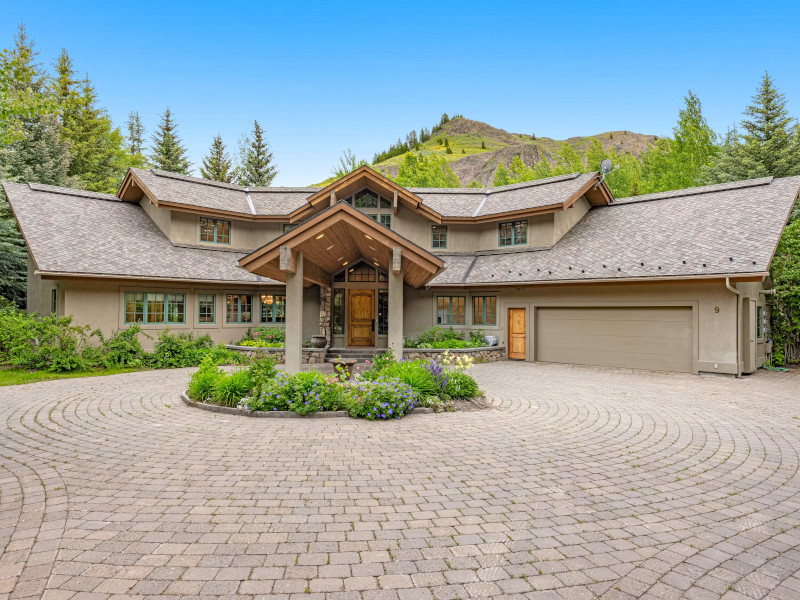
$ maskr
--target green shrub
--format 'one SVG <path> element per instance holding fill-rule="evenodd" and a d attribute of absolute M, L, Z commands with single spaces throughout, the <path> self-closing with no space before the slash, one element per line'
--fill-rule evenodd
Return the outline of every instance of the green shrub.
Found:
<path fill-rule="evenodd" d="M 211 357 L 215 364 L 220 365 L 235 365 L 246 364 L 249 359 L 240 353 L 233 350 L 228 349 L 224 343 L 220 343 L 205 352 L 205 357 Z"/>
<path fill-rule="evenodd" d="M 276 364 L 277 360 L 273 357 L 254 357 L 251 361 L 249 367 L 253 384 L 254 395 L 259 395 L 266 383 L 270 380 L 274 379 L 277 374 Z"/>
<path fill-rule="evenodd" d="M 140 333 L 151 340 L 150 336 L 144 333 L 139 325 L 132 325 L 125 329 L 117 330 L 110 337 L 105 338 L 99 329 L 94 332 L 102 342 L 99 351 L 99 359 L 105 367 L 121 366 L 132 367 L 140 367 L 144 365 L 147 356 L 139 339 Z"/>
<path fill-rule="evenodd" d="M 480 393 L 477 383 L 471 376 L 463 372 L 449 372 L 446 388 L 447 395 L 455 399 L 468 399 L 478 396 Z"/>
<path fill-rule="evenodd" d="M 259 327 L 253 330 L 249 328 L 238 345 L 253 347 L 285 347 L 285 329 L 281 327 Z"/>
<path fill-rule="evenodd" d="M 406 415 L 417 406 L 419 395 L 408 385 L 396 379 L 384 377 L 374 381 L 364 381 L 350 389 L 351 406 L 350 407 L 350 416 L 372 420 L 379 420 L 398 419 Z"/>
<path fill-rule="evenodd" d="M 479 330 L 470 332 L 470 340 L 464 340 L 463 333 L 450 328 L 446 328 L 438 326 L 435 326 L 418 334 L 416 338 L 404 338 L 406 348 L 434 349 L 448 349 L 478 347 L 482 347 L 484 344 L 483 338 L 484 332 Z"/>
<path fill-rule="evenodd" d="M 378 371 L 373 369 L 365 373 L 365 377 L 372 380 L 378 380 L 381 378 L 392 378 L 396 379 L 412 388 L 417 395 L 439 395 L 440 388 L 433 375 L 425 366 L 424 361 L 404 361 L 388 363 L 382 370 Z"/>
<path fill-rule="evenodd" d="M 275 411 L 280 410 L 290 410 L 302 415 L 320 411 L 345 410 L 348 406 L 343 388 L 334 377 L 327 377 L 315 370 L 291 374 L 279 370 L 273 378 L 266 380 L 259 394 L 248 404 L 251 410 Z"/>
<path fill-rule="evenodd" d="M 194 373 L 190 379 L 188 391 L 190 397 L 195 400 L 202 401 L 206 401 L 213 393 L 218 380 L 224 376 L 224 372 L 216 366 L 216 364 L 211 357 L 206 357 L 202 362 L 199 369 Z"/>
<path fill-rule="evenodd" d="M 177 368 L 198 365 L 207 352 L 213 347 L 213 343 L 209 335 L 204 335 L 196 338 L 192 332 L 183 332 L 172 335 L 168 328 L 159 333 L 157 341 L 154 347 L 154 351 L 149 358 L 150 365 L 159 368 Z"/>
<path fill-rule="evenodd" d="M 215 381 L 211 398 L 216 403 L 226 406 L 234 406 L 252 390 L 252 380 L 249 370 L 245 369 L 241 369 L 228 374 L 223 374 Z"/>

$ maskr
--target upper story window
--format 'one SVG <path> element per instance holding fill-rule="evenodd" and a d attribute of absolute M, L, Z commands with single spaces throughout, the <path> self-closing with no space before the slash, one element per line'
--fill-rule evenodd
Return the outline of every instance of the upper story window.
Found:
<path fill-rule="evenodd" d="M 527 220 L 520 220 L 511 222 L 499 223 L 499 247 L 508 246 L 523 245 L 527 244 L 527 231 L 528 225 Z"/>
<path fill-rule="evenodd" d="M 226 220 L 220 220 L 208 218 L 201 218 L 200 223 L 200 241 L 205 242 L 221 244 L 230 244 L 231 222 Z"/>
<path fill-rule="evenodd" d="M 391 230 L 393 209 L 392 202 L 388 199 L 368 189 L 365 189 L 357 193 L 342 200 L 350 204 L 363 213 Z"/>
<path fill-rule="evenodd" d="M 282 230 L 283 234 L 285 234 L 299 226 L 299 224 L 297 223 L 285 223 L 287 224 L 283 224 L 283 228 Z"/>
<path fill-rule="evenodd" d="M 138 323 L 153 324 L 185 324 L 185 294 L 171 293 L 137 292 L 125 292 L 125 315 L 124 320 L 126 324 Z"/>
<path fill-rule="evenodd" d="M 447 249 L 447 235 L 448 233 L 447 226 L 443 225 L 432 225 L 432 249 Z"/>

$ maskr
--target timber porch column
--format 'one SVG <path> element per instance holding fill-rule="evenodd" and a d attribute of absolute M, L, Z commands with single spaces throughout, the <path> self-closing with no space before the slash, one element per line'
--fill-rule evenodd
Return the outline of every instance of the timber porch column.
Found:
<path fill-rule="evenodd" d="M 400 247 L 394 247 L 392 251 L 392 264 L 388 276 L 388 346 L 398 361 L 403 355 L 403 286 L 402 263 L 402 251 Z"/>
<path fill-rule="evenodd" d="M 287 246 L 280 246 L 279 268 L 286 273 L 286 301 L 285 348 L 285 365 L 288 372 L 293 373 L 300 371 L 302 362 L 303 303 L 303 255 L 301 251 L 296 252 Z"/>

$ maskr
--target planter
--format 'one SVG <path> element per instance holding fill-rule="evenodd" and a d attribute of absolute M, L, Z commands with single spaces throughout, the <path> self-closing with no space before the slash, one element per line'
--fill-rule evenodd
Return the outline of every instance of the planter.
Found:
<path fill-rule="evenodd" d="M 313 348 L 324 348 L 327 344 L 327 337 L 324 335 L 313 335 L 311 338 L 311 343 Z"/>
<path fill-rule="evenodd" d="M 341 367 L 341 371 L 343 375 L 345 375 L 348 380 L 351 378 L 352 372 L 352 367 L 358 362 L 357 359 L 335 358 L 337 359 L 332 359 L 328 362 Z"/>

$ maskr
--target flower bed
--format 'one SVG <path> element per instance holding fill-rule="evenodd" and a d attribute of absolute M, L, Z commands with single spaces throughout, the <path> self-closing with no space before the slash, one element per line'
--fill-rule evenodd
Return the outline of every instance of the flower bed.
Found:
<path fill-rule="evenodd" d="M 316 370 L 290 374 L 276 369 L 274 358 L 254 358 L 249 369 L 242 369 L 227 373 L 208 360 L 203 362 L 199 370 L 190 379 L 187 400 L 223 408 L 251 413 L 292 413 L 301 416 L 330 412 L 345 412 L 353 417 L 374 420 L 399 419 L 420 407 L 431 408 L 436 411 L 454 409 L 453 400 L 470 398 L 480 395 L 476 381 L 465 372 L 473 365 L 472 357 L 451 355 L 447 351 L 440 361 L 395 361 L 391 353 L 387 352 L 379 357 L 364 374 L 349 378 L 344 369 L 338 368 L 336 374 L 324 375 Z"/>

